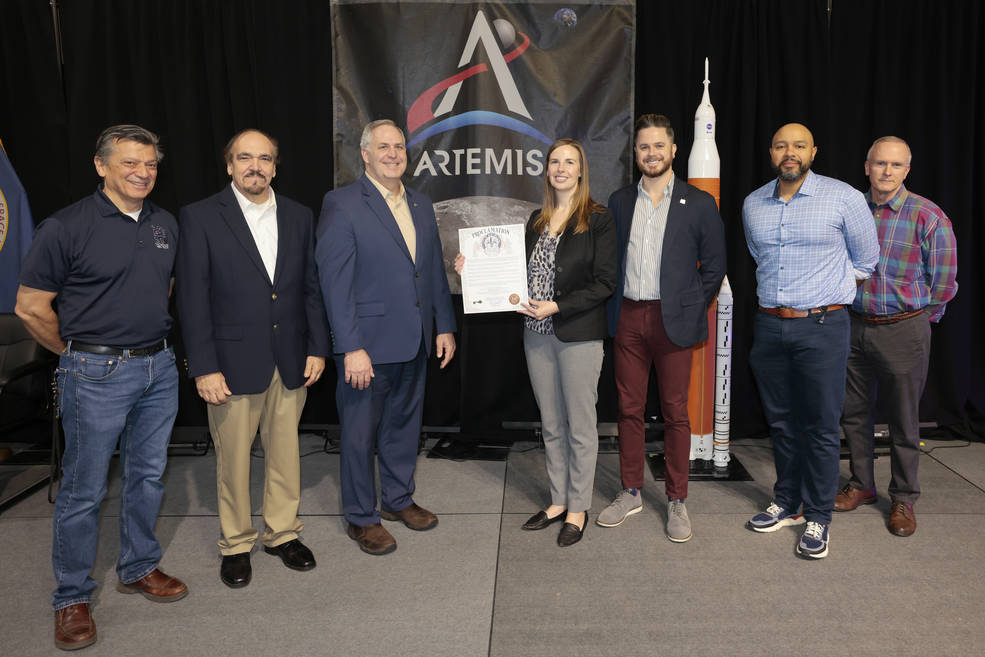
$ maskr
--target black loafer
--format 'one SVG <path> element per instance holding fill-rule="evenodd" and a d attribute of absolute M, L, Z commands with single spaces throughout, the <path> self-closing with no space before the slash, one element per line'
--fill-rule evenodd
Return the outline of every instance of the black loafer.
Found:
<path fill-rule="evenodd" d="M 264 546 L 264 551 L 269 554 L 273 554 L 280 557 L 285 566 L 294 570 L 303 571 L 307 571 L 312 569 L 317 565 L 312 553 L 299 539 L 295 539 L 274 547 Z"/>
<path fill-rule="evenodd" d="M 220 580 L 230 588 L 241 588 L 246 586 L 251 582 L 252 571 L 249 552 L 223 556 L 220 569 Z"/>
<path fill-rule="evenodd" d="M 565 547 L 570 546 L 580 541 L 583 535 L 588 520 L 586 512 L 584 524 L 580 530 L 575 524 L 568 522 L 564 523 L 557 537 L 557 544 L 561 547 Z"/>
<path fill-rule="evenodd" d="M 541 510 L 531 517 L 522 525 L 522 529 L 527 530 L 541 530 L 556 522 L 563 520 L 566 514 L 565 511 L 560 512 L 556 517 L 548 517 L 545 511 Z"/>

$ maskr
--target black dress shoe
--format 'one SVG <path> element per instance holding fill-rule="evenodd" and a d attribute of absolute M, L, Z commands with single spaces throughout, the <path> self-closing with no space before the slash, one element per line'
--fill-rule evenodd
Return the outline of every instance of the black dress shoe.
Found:
<path fill-rule="evenodd" d="M 305 571 L 313 569 L 316 564 L 312 553 L 299 539 L 295 539 L 274 547 L 264 546 L 265 552 L 279 556 L 285 565 L 289 568 L 300 571 Z"/>
<path fill-rule="evenodd" d="M 560 531 L 557 538 L 557 542 L 560 547 L 566 547 L 574 544 L 581 540 L 584 530 L 587 525 L 587 513 L 585 513 L 585 517 L 582 528 L 578 528 L 578 526 L 570 522 L 565 522 Z"/>
<path fill-rule="evenodd" d="M 531 517 L 522 525 L 522 529 L 527 530 L 540 530 L 545 528 L 552 524 L 564 519 L 565 515 L 565 511 L 560 512 L 557 516 L 552 517 L 548 517 L 545 511 L 541 510 Z"/>
<path fill-rule="evenodd" d="M 222 582 L 231 588 L 241 588 L 247 586 L 251 580 L 252 571 L 249 552 L 223 556 L 220 569 L 220 578 Z"/>

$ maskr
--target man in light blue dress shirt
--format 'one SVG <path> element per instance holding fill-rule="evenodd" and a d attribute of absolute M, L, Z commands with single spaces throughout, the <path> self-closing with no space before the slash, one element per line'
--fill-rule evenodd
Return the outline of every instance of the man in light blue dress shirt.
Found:
<path fill-rule="evenodd" d="M 863 195 L 847 184 L 809 171 L 817 151 L 811 132 L 801 124 L 786 124 L 774 134 L 769 152 L 778 177 L 747 196 L 743 206 L 743 219 L 748 248 L 757 265 L 757 289 L 759 309 L 754 322 L 754 340 L 750 358 L 773 443 L 777 479 L 772 503 L 748 522 L 752 530 L 769 533 L 789 525 L 807 524 L 796 551 L 807 558 L 823 558 L 828 554 L 829 525 L 839 480 L 840 435 L 839 422 L 844 403 L 846 366 L 851 328 L 847 307 L 854 299 L 858 283 L 872 275 L 879 256 L 876 229 Z"/>

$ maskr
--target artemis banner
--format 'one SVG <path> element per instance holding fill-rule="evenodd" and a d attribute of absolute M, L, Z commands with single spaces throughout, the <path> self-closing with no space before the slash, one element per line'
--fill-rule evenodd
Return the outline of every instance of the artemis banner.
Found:
<path fill-rule="evenodd" d="M 434 202 L 448 272 L 458 248 L 458 228 L 525 223 L 532 210 L 540 206 L 547 149 L 559 137 L 575 138 L 583 144 L 588 157 L 592 197 L 604 204 L 611 192 L 630 181 L 634 64 L 635 4 L 632 0 L 600 2 L 379 2 L 332 0 L 335 186 L 355 181 L 364 172 L 358 144 L 363 125 L 375 119 L 391 118 L 405 131 L 408 148 L 407 184 L 429 195 Z M 452 293 L 460 293 L 459 277 L 450 274 Z"/>

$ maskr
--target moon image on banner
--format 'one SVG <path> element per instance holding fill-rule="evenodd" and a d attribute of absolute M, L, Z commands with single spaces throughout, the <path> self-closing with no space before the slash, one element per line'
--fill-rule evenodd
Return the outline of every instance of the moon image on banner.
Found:
<path fill-rule="evenodd" d="M 525 224 L 533 211 L 540 207 L 540 204 L 517 199 L 486 196 L 474 196 L 446 200 L 435 203 L 434 207 L 442 248 L 444 265 L 452 294 L 461 294 L 461 283 L 459 275 L 454 271 L 454 261 L 459 249 L 458 230 L 464 228 L 481 227 L 514 224 Z"/>

